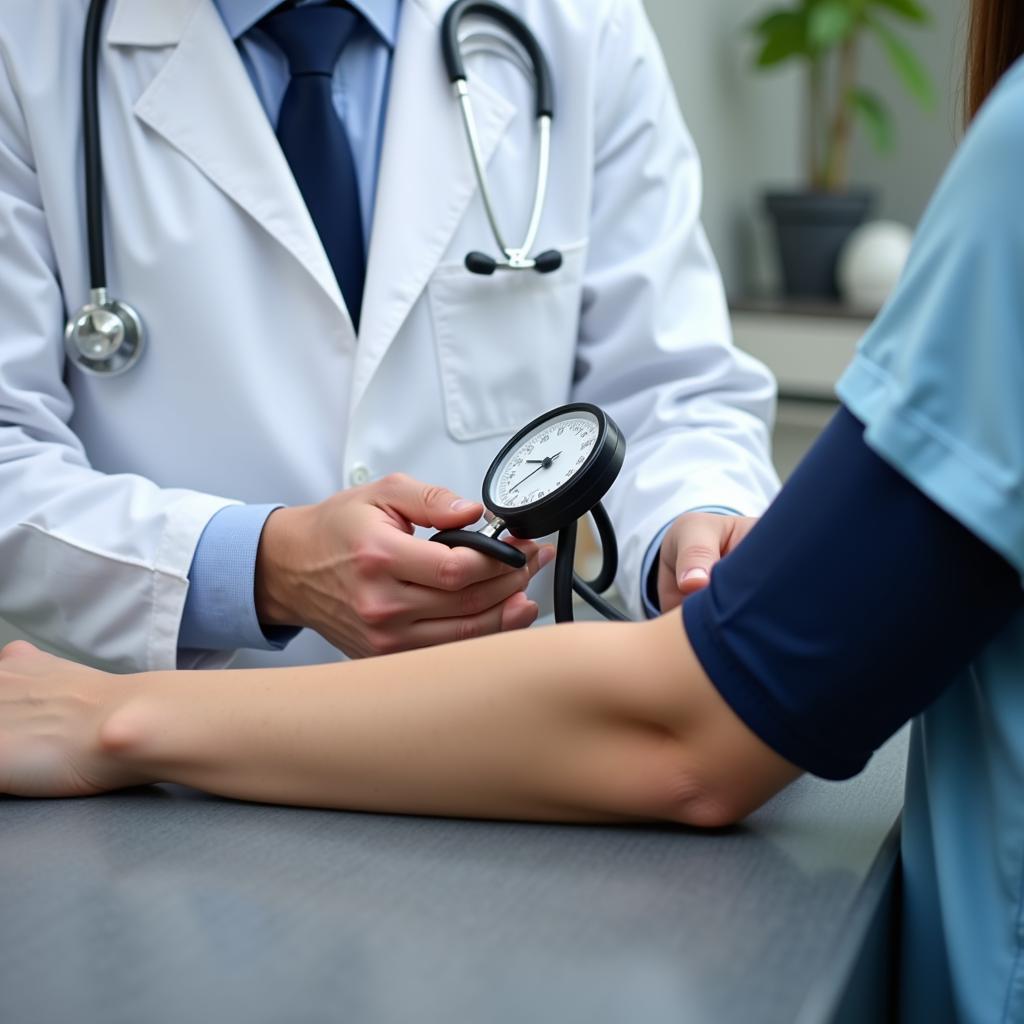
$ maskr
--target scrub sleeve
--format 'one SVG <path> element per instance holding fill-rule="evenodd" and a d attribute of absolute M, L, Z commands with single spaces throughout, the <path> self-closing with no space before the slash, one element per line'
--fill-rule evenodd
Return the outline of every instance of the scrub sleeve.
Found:
<path fill-rule="evenodd" d="M 1024 64 L 1018 61 L 980 114 L 930 204 L 898 290 L 869 332 L 837 389 L 846 409 L 750 538 L 714 572 L 710 589 L 686 602 L 684 616 L 696 653 L 727 701 L 773 747 L 803 767 L 836 778 L 857 769 L 877 742 L 852 702 L 858 685 L 863 705 L 884 709 L 933 691 L 914 724 L 903 827 L 902 1018 L 913 1023 L 1024 1021 L 1024 614 L 1020 610 L 1024 545 Z M 784 525 L 777 512 L 811 472 L 829 489 Z M 840 659 L 843 630 L 871 650 L 851 675 Z M 782 579 L 793 584 L 774 608 L 761 601 Z M 839 596 L 845 585 L 865 596 L 856 614 Z M 894 514 L 869 521 L 875 541 L 859 530 L 885 501 Z M 776 524 L 791 527 L 776 532 L 784 558 L 762 542 Z M 964 629 L 989 617 L 989 634 L 978 631 L 963 645 Z M 788 656 L 788 672 L 773 671 L 773 651 Z M 849 440 L 858 430 L 875 466 Z M 816 687 L 800 669 L 805 662 L 819 670 Z M 847 557 L 855 543 L 863 545 L 859 567 Z M 782 622 L 781 640 L 759 621 Z M 969 663 L 943 666 L 935 651 Z M 901 661 L 900 676 L 885 675 L 893 661 Z M 803 577 L 789 567 L 794 560 L 807 566 Z M 870 592 L 861 585 L 869 573 L 877 586 Z M 816 610 L 830 600 L 832 615 Z M 991 572 L 991 587 L 977 574 Z"/>
<path fill-rule="evenodd" d="M 867 426 L 867 443 L 910 481 L 1001 555 L 1020 577 L 1024 570 L 1024 66 L 1018 61 L 980 113 L 925 217 L 903 282 L 838 387 L 841 399 Z M 1024 622 L 1019 614 L 914 726 L 903 825 L 902 1020 L 985 1024 L 1024 1020 Z"/>

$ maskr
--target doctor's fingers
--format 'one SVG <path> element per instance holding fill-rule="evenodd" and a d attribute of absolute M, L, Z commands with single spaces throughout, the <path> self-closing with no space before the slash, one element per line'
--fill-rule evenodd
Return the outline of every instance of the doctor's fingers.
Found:
<path fill-rule="evenodd" d="M 405 636 L 410 648 L 423 648 L 482 637 L 527 628 L 535 622 L 539 614 L 539 607 L 522 592 L 517 592 L 501 604 L 474 616 L 435 619 L 416 622 L 406 631 Z"/>
<path fill-rule="evenodd" d="M 522 572 L 468 548 L 449 548 L 444 545 L 421 538 L 396 534 L 391 540 L 392 555 L 396 557 L 391 573 L 393 577 L 403 582 L 450 593 L 461 591 L 472 585 Z M 514 545 L 528 558 L 528 567 L 537 561 L 541 548 L 533 541 L 514 541 Z M 531 573 L 536 572 L 539 566 L 535 566 Z"/>
<path fill-rule="evenodd" d="M 427 484 L 401 473 L 393 473 L 370 486 L 377 505 L 409 522 L 422 527 L 432 527 L 440 530 L 460 528 L 474 523 L 482 515 L 483 507 L 481 503 L 466 500 L 444 487 Z"/>
<path fill-rule="evenodd" d="M 402 602 L 411 612 L 410 618 L 414 621 L 467 618 L 473 618 L 489 610 L 495 609 L 517 593 L 525 591 L 530 581 L 554 556 L 551 548 L 543 548 L 529 559 L 526 567 L 520 570 L 510 570 L 495 578 L 477 583 L 455 592 L 447 592 L 412 584 L 405 586 Z"/>

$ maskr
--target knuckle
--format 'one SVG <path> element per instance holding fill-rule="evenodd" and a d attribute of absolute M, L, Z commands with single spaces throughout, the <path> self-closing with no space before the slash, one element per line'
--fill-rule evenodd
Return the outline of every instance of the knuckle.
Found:
<path fill-rule="evenodd" d="M 0 649 L 0 658 L 5 658 L 11 656 L 15 656 L 24 655 L 35 652 L 36 648 L 32 644 L 27 641 L 21 640 L 15 640 L 9 642 Z"/>
<path fill-rule="evenodd" d="M 459 594 L 458 602 L 460 615 L 467 618 L 477 616 L 486 610 L 490 605 L 487 594 L 481 588 L 468 588 Z"/>
<path fill-rule="evenodd" d="M 475 639 L 488 634 L 491 630 L 487 629 L 482 618 L 478 617 L 460 619 L 456 625 L 456 640 L 459 642 Z"/>
<path fill-rule="evenodd" d="M 467 572 L 461 560 L 453 555 L 449 555 L 438 561 L 436 569 L 436 584 L 439 589 L 450 591 L 456 591 L 462 589 L 467 584 Z"/>
<path fill-rule="evenodd" d="M 410 479 L 406 474 L 399 472 L 392 472 L 381 478 L 378 483 L 380 489 L 388 493 L 392 493 L 400 492 L 406 489 L 410 483 Z"/>
<path fill-rule="evenodd" d="M 391 568 L 392 558 L 390 552 L 378 544 L 368 541 L 363 541 L 356 544 L 352 552 L 353 561 L 359 573 L 365 576 L 373 576 L 385 574 Z"/>
<path fill-rule="evenodd" d="M 395 618 L 395 610 L 385 602 L 372 596 L 365 596 L 356 600 L 354 610 L 363 623 L 372 627 L 379 627 L 387 625 Z"/>
<path fill-rule="evenodd" d="M 431 508 L 437 505 L 444 503 L 449 493 L 446 488 L 439 486 L 426 484 L 421 487 L 421 498 L 425 507 Z"/>
<path fill-rule="evenodd" d="M 707 544 L 699 543 L 687 544 L 680 552 L 682 558 L 688 560 L 716 560 L 719 556 L 719 552 L 718 548 Z"/>

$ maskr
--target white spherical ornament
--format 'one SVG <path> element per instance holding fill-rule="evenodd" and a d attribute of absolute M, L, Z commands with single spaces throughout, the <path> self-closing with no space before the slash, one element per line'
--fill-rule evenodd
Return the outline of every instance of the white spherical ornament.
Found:
<path fill-rule="evenodd" d="M 914 233 L 903 224 L 887 221 L 877 221 L 862 226 L 851 235 L 840 256 L 838 271 L 838 281 L 840 292 L 845 302 L 851 306 L 871 312 L 880 310 L 897 284 L 909 256 Z"/>

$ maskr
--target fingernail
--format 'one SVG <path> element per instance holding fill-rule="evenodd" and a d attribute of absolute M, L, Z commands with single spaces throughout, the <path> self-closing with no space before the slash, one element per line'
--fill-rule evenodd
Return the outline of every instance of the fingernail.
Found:
<path fill-rule="evenodd" d="M 450 509 L 455 512 L 460 512 L 468 509 L 473 506 L 474 503 L 460 498 L 452 502 Z"/>
<path fill-rule="evenodd" d="M 695 580 L 704 581 L 708 581 L 710 577 L 708 571 L 702 568 L 693 568 L 686 571 L 679 581 L 680 585 Z"/>
<path fill-rule="evenodd" d="M 550 564 L 556 558 L 556 550 L 549 546 L 545 546 L 540 549 L 538 560 L 540 567 L 543 568 Z"/>

